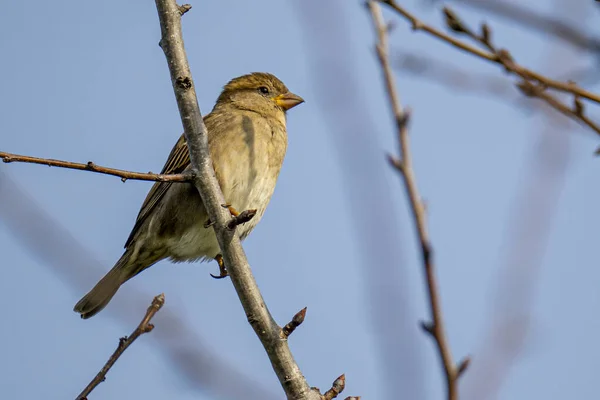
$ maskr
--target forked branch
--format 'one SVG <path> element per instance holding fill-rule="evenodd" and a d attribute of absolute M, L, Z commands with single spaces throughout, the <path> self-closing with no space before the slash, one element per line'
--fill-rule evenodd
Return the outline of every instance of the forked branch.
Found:
<path fill-rule="evenodd" d="M 474 30 L 465 24 L 452 9 L 446 6 L 443 10 L 447 27 L 455 33 L 466 36 L 478 46 L 466 43 L 422 22 L 406 9 L 394 0 L 378 0 L 388 6 L 411 24 L 413 30 L 422 31 L 469 54 L 496 64 L 502 66 L 506 72 L 518 78 L 516 85 L 527 96 L 538 98 L 556 110 L 591 129 L 596 134 L 600 135 L 600 126 L 586 115 L 582 100 L 600 104 L 600 95 L 586 90 L 572 81 L 565 82 L 550 78 L 542 74 L 519 65 L 507 49 L 500 48 L 493 44 L 492 29 L 486 24 L 482 24 L 478 30 Z M 572 95 L 572 105 L 566 104 L 546 90 L 550 89 Z M 536 89 L 523 91 L 523 87 Z"/>

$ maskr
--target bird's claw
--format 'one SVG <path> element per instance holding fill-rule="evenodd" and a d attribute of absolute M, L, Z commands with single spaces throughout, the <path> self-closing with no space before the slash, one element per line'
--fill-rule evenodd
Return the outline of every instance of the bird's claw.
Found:
<path fill-rule="evenodd" d="M 209 274 L 215 279 L 222 279 L 228 276 L 229 275 L 227 271 L 221 254 L 218 254 L 215 258 L 215 259 L 218 263 L 220 275 Z"/>

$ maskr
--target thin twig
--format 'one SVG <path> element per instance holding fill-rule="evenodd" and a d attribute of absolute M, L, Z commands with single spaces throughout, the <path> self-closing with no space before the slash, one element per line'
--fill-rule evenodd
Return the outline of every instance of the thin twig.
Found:
<path fill-rule="evenodd" d="M 533 30 L 546 35 L 551 35 L 564 41 L 579 49 L 591 52 L 597 54 L 600 52 L 600 38 L 592 35 L 588 33 L 575 24 L 571 24 L 551 15 L 544 15 L 537 11 L 515 2 L 480 0 L 452 0 L 454 1 L 484 12 L 495 15 L 516 23 L 526 29 Z"/>
<path fill-rule="evenodd" d="M 496 258 L 499 262 L 491 280 L 492 285 L 487 291 L 490 295 L 481 337 L 476 349 L 477 358 L 468 376 L 461 384 L 461 393 L 465 398 L 479 400 L 500 398 L 511 374 L 524 364 L 545 331 L 540 330 L 541 315 L 536 303 L 545 276 L 549 274 L 547 260 L 550 253 L 552 233 L 558 225 L 562 196 L 573 173 L 572 153 L 573 145 L 572 136 L 562 134 L 569 128 L 565 120 L 553 112 L 544 109 L 543 118 L 533 133 L 532 144 L 519 169 L 519 183 L 511 201 L 509 218 L 505 218 L 506 224 L 503 242 L 498 245 L 499 251 Z M 585 55 L 581 50 L 575 52 L 548 40 L 545 48 L 542 63 L 555 71 L 573 68 Z M 551 10 L 565 19 L 577 21 L 581 27 L 586 25 L 587 8 L 585 2 L 566 2 L 562 0 L 553 0 L 548 3 Z"/>
<path fill-rule="evenodd" d="M 582 103 L 576 98 L 572 107 L 570 107 L 555 97 L 545 91 L 543 87 L 537 86 L 528 81 L 523 81 L 516 85 L 521 91 L 523 93 L 527 96 L 538 98 L 542 100 L 553 108 L 566 116 L 571 117 L 575 114 L 577 116 L 576 120 L 585 125 L 595 132 L 600 136 L 600 126 L 585 115 L 583 103 Z"/>
<path fill-rule="evenodd" d="M 600 135 L 600 125 L 590 119 L 584 112 L 583 99 L 600 104 L 600 95 L 587 91 L 572 81 L 564 82 L 552 79 L 517 64 L 508 50 L 496 47 L 492 42 L 492 30 L 486 23 L 482 24 L 478 33 L 466 25 L 453 10 L 445 6 L 443 10 L 447 27 L 456 33 L 465 35 L 479 45 L 483 46 L 487 51 L 483 50 L 460 41 L 422 22 L 393 0 L 377 0 L 380 2 L 386 4 L 411 23 L 414 30 L 422 30 L 439 39 L 471 54 L 503 66 L 506 72 L 521 78 L 517 85 L 522 92 L 530 97 L 537 97 L 559 112 L 589 128 L 595 133 Z M 545 91 L 549 88 L 571 94 L 574 98 L 574 106 L 570 107 Z M 535 88 L 535 90 L 523 90 L 525 89 Z"/>
<path fill-rule="evenodd" d="M 166 174 L 144 173 L 128 171 L 100 166 L 90 161 L 86 163 L 80 163 L 51 159 L 40 158 L 22 155 L 13 154 L 0 151 L 0 157 L 4 163 L 18 162 L 38 164 L 54 167 L 88 171 L 115 176 L 120 177 L 123 182 L 129 179 L 134 180 L 169 182 L 185 182 L 193 179 L 193 174 Z"/>
<path fill-rule="evenodd" d="M 392 62 L 395 70 L 407 73 L 461 93 L 479 95 L 489 98 L 494 97 L 508 102 L 521 111 L 533 111 L 532 100 L 518 95 L 511 81 L 505 78 L 486 74 L 481 74 L 450 63 L 448 61 L 422 54 L 394 49 L 391 53 Z"/>
<path fill-rule="evenodd" d="M 591 101 L 600 104 L 600 95 L 586 90 L 572 82 L 563 82 L 549 78 L 541 74 L 523 67 L 515 63 L 513 59 L 502 55 L 509 55 L 506 50 L 499 50 L 498 53 L 482 50 L 476 47 L 456 39 L 433 27 L 426 25 L 394 0 L 379 0 L 379 2 L 386 4 L 411 24 L 413 30 L 421 30 L 442 41 L 480 58 L 503 66 L 509 72 L 517 75 L 524 79 L 536 81 L 547 87 L 573 94 Z"/>
<path fill-rule="evenodd" d="M 156 313 L 161 309 L 164 304 L 165 298 L 164 294 L 160 294 L 155 296 L 151 304 L 148 308 L 144 317 L 140 323 L 130 336 L 126 336 L 119 339 L 119 343 L 117 348 L 102 368 L 82 392 L 77 396 L 76 400 L 87 400 L 87 396 L 102 382 L 106 379 L 106 375 L 112 367 L 128 347 L 140 336 L 151 331 L 154 327 L 154 325 L 149 323 Z"/>
<path fill-rule="evenodd" d="M 361 284 L 365 291 L 367 309 L 365 324 L 369 326 L 372 349 L 377 360 L 382 399 L 423 399 L 429 392 L 425 372 L 427 368 L 418 343 L 423 339 L 413 325 L 416 313 L 415 304 L 411 301 L 413 289 L 410 285 L 408 266 L 402 261 L 406 256 L 404 235 L 397 221 L 394 195 L 387 182 L 387 165 L 381 162 L 381 149 L 368 133 L 378 124 L 378 116 L 363 111 L 370 108 L 370 101 L 362 94 L 373 84 L 367 81 L 355 61 L 352 18 L 347 7 L 340 7 L 341 1 L 292 1 L 304 40 L 304 53 L 308 63 L 309 82 L 314 92 L 315 112 L 320 114 L 330 139 L 335 143 L 333 155 L 341 167 L 343 194 L 348 213 L 354 217 L 347 219 L 356 235 L 356 261 L 362 270 Z M 377 263 L 377 273 L 373 273 L 373 262 Z M 360 165 L 355 162 L 362 159 Z"/>
<path fill-rule="evenodd" d="M 424 329 L 430 334 L 435 341 L 446 379 L 447 391 L 447 400 L 454 400 L 458 399 L 458 388 L 457 381 L 461 372 L 466 369 L 467 361 L 462 361 L 460 369 L 454 364 L 447 337 L 444 330 L 444 326 L 433 257 L 433 249 L 428 235 L 425 208 L 418 190 L 412 165 L 408 131 L 409 114 L 402 107 L 395 85 L 395 81 L 389 59 L 388 48 L 387 26 L 384 21 L 379 4 L 375 1 L 369 1 L 368 4 L 378 39 L 376 50 L 384 78 L 391 108 L 395 118 L 399 143 L 400 159 L 390 157 L 392 164 L 400 173 L 410 204 L 416 232 L 420 243 L 422 259 L 427 285 L 431 318 L 431 322 L 423 324 Z"/>
<path fill-rule="evenodd" d="M 548 105 L 569 117 L 573 114 L 580 114 L 577 121 L 600 135 L 600 126 L 585 115 L 582 108 L 584 103 L 576 100 L 571 107 L 547 92 L 545 88 L 528 81 L 523 81 L 516 84 L 516 88 L 529 98 L 520 97 L 516 99 L 510 96 L 514 86 L 497 77 L 480 75 L 460 68 L 445 61 L 420 54 L 398 51 L 393 52 L 393 58 L 397 60 L 395 67 L 419 77 L 424 78 L 449 88 L 481 95 L 491 95 L 508 100 L 521 111 L 538 111 L 542 108 L 532 106 L 531 102 L 537 98 L 542 100 Z"/>
<path fill-rule="evenodd" d="M 2 195 L 0 210 L 0 222 L 6 226 L 13 239 L 27 250 L 29 256 L 44 261 L 40 264 L 69 287 L 79 292 L 89 288 L 90 281 L 105 272 L 105 265 L 96 258 L 93 253 L 80 242 L 81 237 L 74 237 L 65 227 L 62 221 L 51 215 L 41 206 L 39 198 L 35 199 L 25 190 L 21 184 L 14 181 L 0 170 L 0 191 Z M 161 328 L 153 331 L 151 338 L 154 342 L 153 352 L 160 357 L 161 363 L 180 378 L 193 391 L 209 394 L 213 398 L 256 400 L 276 400 L 281 398 L 280 394 L 253 379 L 248 372 L 235 363 L 225 360 L 220 349 L 214 347 L 212 341 L 198 334 L 189 318 L 184 318 L 173 309 L 163 308 L 161 312 Z M 147 300 L 151 295 L 131 288 L 121 294 L 121 307 L 115 307 L 105 311 L 107 316 L 120 324 L 129 324 L 133 315 L 136 319 L 140 309 L 147 307 Z"/>
<path fill-rule="evenodd" d="M 531 102 L 537 98 L 564 115 L 573 119 L 584 127 L 588 128 L 600 135 L 600 125 L 585 114 L 584 105 L 578 98 L 570 106 L 551 94 L 541 85 L 524 80 L 517 83 L 516 88 L 527 98 L 512 99 L 507 89 L 513 89 L 513 84 L 503 84 L 500 78 L 478 75 L 461 69 L 446 62 L 426 56 L 409 53 L 395 52 L 394 57 L 398 59 L 396 66 L 404 71 L 429 80 L 447 87 L 456 88 L 463 92 L 470 92 L 483 95 L 488 94 L 504 98 L 511 101 L 519 110 L 532 111 L 542 110 L 541 108 L 531 107 Z"/>
<path fill-rule="evenodd" d="M 597 134 L 600 135 L 600 126 L 586 116 L 583 104 L 578 94 L 570 92 L 569 93 L 574 95 L 574 103 L 571 108 L 546 91 L 547 87 L 546 82 L 535 78 L 531 78 L 523 67 L 517 65 L 509 51 L 505 49 L 499 49 L 493 45 L 491 38 L 491 28 L 486 24 L 481 25 L 481 34 L 476 33 L 470 28 L 458 17 L 456 13 L 446 6 L 443 10 L 448 27 L 458 33 L 466 35 L 475 42 L 480 44 L 489 50 L 498 57 L 499 62 L 504 66 L 506 70 L 522 77 L 524 79 L 516 85 L 522 93 L 530 97 L 535 97 L 542 100 L 547 104 L 564 115 L 588 127 Z M 571 82 L 567 84 L 575 84 Z M 550 78 L 543 78 L 547 80 Z"/>
<path fill-rule="evenodd" d="M 160 45 L 165 54 L 170 72 L 172 83 L 189 149 L 192 169 L 197 172 L 194 183 L 203 201 L 216 234 L 224 261 L 235 289 L 249 321 L 260 340 L 268 355 L 272 366 L 288 398 L 303 400 L 318 400 L 321 395 L 310 388 L 294 359 L 286 341 L 279 337 L 280 328 L 274 320 L 264 301 L 253 276 L 239 238 L 235 231 L 227 228 L 231 213 L 220 206 L 226 202 L 215 175 L 209 153 L 207 131 L 198 104 L 195 88 L 183 43 L 181 28 L 181 15 L 189 10 L 189 6 L 178 7 L 175 0 L 156 0 L 161 29 Z"/>

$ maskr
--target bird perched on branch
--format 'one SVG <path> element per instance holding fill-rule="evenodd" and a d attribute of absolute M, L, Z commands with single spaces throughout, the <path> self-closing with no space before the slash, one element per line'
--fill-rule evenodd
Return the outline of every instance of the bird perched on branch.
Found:
<path fill-rule="evenodd" d="M 260 220 L 272 196 L 287 148 L 286 111 L 303 102 L 302 98 L 290 92 L 284 84 L 271 73 L 252 73 L 231 80 L 224 88 L 211 113 L 203 117 L 207 129 L 209 149 L 216 175 L 231 213 L 237 215 L 237 211 L 256 209 L 256 214 L 251 220 L 236 229 L 243 240 Z M 214 259 L 218 261 L 222 277 L 227 276 L 214 230 L 207 224 L 208 216 L 201 199 L 194 185 L 190 183 L 157 182 L 153 185 L 142 206 L 132 231 L 125 245 L 125 252 L 112 269 L 74 306 L 74 311 L 80 313 L 82 318 L 88 318 L 96 314 L 106 306 L 122 284 L 162 259 L 168 258 L 176 262 Z M 190 160 L 186 140 L 182 134 L 172 150 L 161 173 L 166 174 L 182 173 L 190 169 Z"/>

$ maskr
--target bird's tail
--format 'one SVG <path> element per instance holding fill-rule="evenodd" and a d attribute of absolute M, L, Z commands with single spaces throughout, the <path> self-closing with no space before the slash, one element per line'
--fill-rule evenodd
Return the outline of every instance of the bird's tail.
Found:
<path fill-rule="evenodd" d="M 81 318 L 86 319 L 92 317 L 103 309 L 111 300 L 121 285 L 140 271 L 136 271 L 131 262 L 132 251 L 127 250 L 108 273 L 74 306 L 74 311 L 81 314 Z"/>

